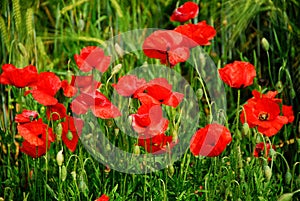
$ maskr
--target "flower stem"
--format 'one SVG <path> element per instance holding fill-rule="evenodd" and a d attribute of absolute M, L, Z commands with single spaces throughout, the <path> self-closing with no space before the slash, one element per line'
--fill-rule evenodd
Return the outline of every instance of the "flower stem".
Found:
<path fill-rule="evenodd" d="M 273 87 L 275 86 L 274 83 L 272 76 L 271 69 L 270 58 L 269 53 L 270 52 L 266 51 L 268 60 L 268 70 L 271 82 L 271 83 Z"/>
<path fill-rule="evenodd" d="M 240 89 L 238 89 L 238 97 L 237 101 L 236 116 L 236 130 L 238 130 L 239 122 L 239 114 L 240 100 Z"/>

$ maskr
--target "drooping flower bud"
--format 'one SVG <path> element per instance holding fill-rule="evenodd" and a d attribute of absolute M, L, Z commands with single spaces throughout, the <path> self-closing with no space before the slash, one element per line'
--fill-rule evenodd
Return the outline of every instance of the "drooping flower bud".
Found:
<path fill-rule="evenodd" d="M 281 195 L 277 201 L 292 201 L 293 193 L 286 193 L 282 195 Z"/>
<path fill-rule="evenodd" d="M 63 153 L 63 149 L 61 150 L 57 153 L 56 160 L 58 165 L 61 166 L 62 166 L 64 159 Z"/>
<path fill-rule="evenodd" d="M 262 44 L 263 49 L 266 51 L 270 50 L 269 49 L 269 43 L 266 38 L 262 38 L 261 42 Z"/>
<path fill-rule="evenodd" d="M 264 168 L 264 173 L 267 181 L 270 181 L 272 175 L 272 171 L 270 167 L 267 165 L 265 165 Z"/>
<path fill-rule="evenodd" d="M 140 149 L 139 145 L 135 144 L 133 149 L 133 153 L 136 155 L 140 155 Z"/>
<path fill-rule="evenodd" d="M 61 177 L 62 181 L 65 181 L 67 176 L 67 170 L 65 165 L 62 165 L 61 173 Z"/>
<path fill-rule="evenodd" d="M 285 175 L 285 183 L 289 185 L 290 184 L 292 179 L 292 175 L 290 171 L 287 171 Z"/>

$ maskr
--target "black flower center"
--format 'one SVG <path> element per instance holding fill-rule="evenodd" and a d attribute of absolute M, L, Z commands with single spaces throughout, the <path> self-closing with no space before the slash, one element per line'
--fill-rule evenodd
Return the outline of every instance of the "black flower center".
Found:
<path fill-rule="evenodd" d="M 261 112 L 258 117 L 260 119 L 258 120 L 264 121 L 268 120 L 270 116 L 270 114 L 266 112 Z"/>

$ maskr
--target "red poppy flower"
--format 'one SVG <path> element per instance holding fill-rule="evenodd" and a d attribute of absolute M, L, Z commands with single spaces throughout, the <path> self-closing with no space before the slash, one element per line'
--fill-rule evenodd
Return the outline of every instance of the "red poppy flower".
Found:
<path fill-rule="evenodd" d="M 253 84 L 253 80 L 256 76 L 256 71 L 254 66 L 248 62 L 238 61 L 234 62 L 226 65 L 225 67 L 218 70 L 221 78 L 226 84 L 233 88 L 244 88 Z"/>
<path fill-rule="evenodd" d="M 81 50 L 80 55 L 75 54 L 74 57 L 76 63 L 79 69 L 84 72 L 89 72 L 94 68 L 103 73 L 107 70 L 110 64 L 110 56 L 106 56 L 105 57 L 104 52 L 101 48 L 94 46 L 89 46 L 85 47 Z"/>
<path fill-rule="evenodd" d="M 181 6 L 176 9 L 172 14 L 170 18 L 171 22 L 172 21 L 184 22 L 196 17 L 198 15 L 199 9 L 198 5 L 196 3 L 192 2 L 186 2 Z"/>
<path fill-rule="evenodd" d="M 93 102 L 94 103 L 90 104 L 90 108 L 94 115 L 97 117 L 104 119 L 115 118 L 119 116 L 121 116 L 121 114 L 117 107 L 113 105 L 107 97 L 100 92 L 99 91 L 95 91 L 93 98 Z"/>
<path fill-rule="evenodd" d="M 134 75 L 126 75 L 122 77 L 118 80 L 118 83 L 113 85 L 114 89 L 118 92 L 118 94 L 122 96 L 129 97 L 133 95 L 137 90 L 146 84 L 146 81 L 142 78 L 143 79 L 139 79 Z"/>
<path fill-rule="evenodd" d="M 104 119 L 113 118 L 120 116 L 121 114 L 117 107 L 112 104 L 101 92 L 97 91 L 96 91 L 92 94 L 81 93 L 72 101 L 71 105 L 71 109 L 73 113 L 78 114 L 84 114 L 90 109 L 92 110 L 93 114 L 97 117 Z"/>
<path fill-rule="evenodd" d="M 46 139 L 46 135 L 48 135 L 49 141 L 54 142 L 55 138 L 54 133 L 53 135 L 52 129 L 42 122 L 42 119 L 38 119 L 37 121 L 33 121 L 29 123 L 23 124 L 18 125 L 17 128 L 19 134 L 27 141 L 31 144 L 37 146 L 43 145 L 45 143 Z"/>
<path fill-rule="evenodd" d="M 25 140 L 26 141 L 23 141 L 21 146 L 20 149 L 21 152 L 26 154 L 32 157 L 33 158 L 38 158 L 46 154 L 46 143 L 42 145 L 38 146 L 33 145 L 29 143 L 29 142 Z M 48 144 L 48 150 L 50 146 L 50 141 Z"/>
<path fill-rule="evenodd" d="M 28 123 L 34 120 L 38 117 L 38 113 L 35 111 L 28 110 L 24 109 L 21 114 L 17 114 L 15 117 L 15 122 L 20 123 Z"/>
<path fill-rule="evenodd" d="M 172 92 L 172 87 L 165 78 L 155 78 L 148 83 L 144 89 L 148 95 L 152 96 L 154 98 L 163 104 L 168 105 L 173 107 L 177 107 L 178 105 L 182 100 L 184 96 L 183 94 L 176 92 Z"/>
<path fill-rule="evenodd" d="M 163 118 L 163 113 L 162 109 L 160 105 L 147 105 L 143 104 L 145 105 L 140 106 L 137 113 L 132 115 L 132 126 L 134 130 L 138 133 L 139 133 L 140 138 L 147 138 L 157 135 L 157 134 L 165 132 L 167 130 L 169 121 L 167 119 Z"/>
<path fill-rule="evenodd" d="M 86 114 L 89 108 L 90 104 L 91 103 L 93 102 L 92 97 L 87 94 L 83 93 L 80 93 L 71 103 L 70 107 L 73 113 L 77 114 L 78 115 L 82 114 Z"/>
<path fill-rule="evenodd" d="M 199 45 L 203 46 L 210 45 L 210 40 L 212 40 L 216 34 L 216 30 L 211 26 L 206 24 L 206 21 L 202 21 L 196 24 L 190 24 L 180 25 L 173 30 L 184 35 L 184 42 L 183 44 L 187 47 L 191 48 L 195 47 Z"/>
<path fill-rule="evenodd" d="M 57 92 L 60 88 L 61 86 L 61 82 L 59 78 L 54 73 L 50 72 L 43 72 L 38 75 L 38 79 L 34 86 L 32 90 L 27 91 L 26 94 L 31 93 L 34 99 L 41 104 L 46 106 L 50 105 L 54 105 L 57 104 L 58 100 L 54 97 Z"/>
<path fill-rule="evenodd" d="M 95 80 L 94 81 L 93 75 L 90 75 L 86 76 L 72 76 L 71 86 L 75 86 L 81 93 L 83 92 L 88 94 L 90 93 L 94 93 L 94 91 L 98 89 L 100 87 L 101 83 Z"/>
<path fill-rule="evenodd" d="M 213 157 L 220 155 L 224 150 L 229 143 L 231 142 L 232 138 L 229 130 L 225 127 L 216 123 L 215 123 L 207 125 L 203 128 L 199 129 L 194 135 L 191 140 L 190 145 L 190 149 L 193 155 L 197 156 L 200 155 L 204 156 Z"/>
<path fill-rule="evenodd" d="M 161 63 L 166 64 L 170 64 L 171 67 L 175 66 L 177 63 L 186 61 L 189 57 L 190 53 L 188 48 L 184 46 L 183 45 L 184 40 L 182 35 L 174 31 L 170 30 L 159 30 L 154 32 L 146 38 L 144 42 L 142 47 L 144 52 L 147 57 L 153 58 L 160 59 Z"/>
<path fill-rule="evenodd" d="M 2 67 L 2 73 L 0 76 L 0 84 L 8 85 L 12 85 L 21 88 L 28 86 L 29 86 L 37 81 L 37 75 L 38 75 L 36 67 L 31 65 L 27 66 L 22 69 L 16 68 L 14 65 L 10 64 L 4 64 Z"/>
<path fill-rule="evenodd" d="M 156 105 L 160 105 L 161 103 L 161 102 L 149 95 L 145 93 L 139 93 L 137 94 L 136 94 L 135 98 L 137 98 L 141 103 L 143 105 L 151 106 Z"/>
<path fill-rule="evenodd" d="M 104 193 L 103 195 L 95 200 L 96 201 L 109 201 L 110 198 L 106 195 Z"/>
<path fill-rule="evenodd" d="M 281 129 L 283 125 L 288 123 L 288 118 L 284 116 L 280 116 L 280 108 L 278 103 L 279 101 L 272 96 L 271 97 L 273 98 L 267 98 L 269 97 L 265 95 L 260 97 L 257 96 L 257 91 L 253 92 L 254 97 L 248 100 L 247 102 L 248 103 L 243 106 L 243 110 L 240 116 L 241 122 L 243 123 L 247 122 L 248 123 L 250 128 L 257 126 L 258 130 L 258 131 L 267 136 L 270 137 L 274 135 Z"/>
<path fill-rule="evenodd" d="M 145 139 L 139 138 L 138 141 L 138 145 L 144 147 L 147 152 L 149 153 L 156 154 L 160 154 L 165 153 L 165 152 L 170 150 L 175 146 L 177 142 L 173 142 L 172 136 L 166 136 L 164 133 L 156 135 L 153 137 Z"/>
<path fill-rule="evenodd" d="M 49 150 L 50 144 L 52 141 L 53 143 L 55 139 L 55 135 L 53 133 L 52 129 L 42 122 L 42 119 L 38 119 L 37 121 L 33 121 L 29 123 L 21 124 L 17 126 L 18 133 L 24 138 L 24 140 L 20 149 L 23 152 L 35 158 L 40 156 L 46 153 L 46 141 L 48 141 L 47 149 L 48 148 Z"/>
<path fill-rule="evenodd" d="M 46 111 L 47 119 L 49 120 L 51 119 L 55 121 L 63 118 L 67 116 L 66 111 L 66 109 L 64 105 L 60 103 L 56 103 L 58 104 L 52 106 L 48 106 Z"/>
<path fill-rule="evenodd" d="M 98 104 L 91 106 L 91 110 L 95 116 L 104 119 L 115 118 L 121 116 L 121 114 L 118 108 L 109 101 L 108 102 L 104 102 L 100 104 Z"/>
<path fill-rule="evenodd" d="M 61 87 L 63 90 L 63 92 L 64 96 L 68 97 L 72 97 L 76 95 L 77 91 L 77 88 L 76 88 L 70 84 L 69 84 L 67 80 L 63 80 L 61 83 Z"/>
<path fill-rule="evenodd" d="M 63 130 L 62 133 L 62 139 L 65 144 L 70 151 L 73 152 L 75 151 L 78 141 L 78 139 L 81 134 L 84 123 L 81 119 L 69 116 L 67 116 L 65 121 L 61 123 L 62 125 Z"/>
<path fill-rule="evenodd" d="M 292 106 L 282 105 L 282 109 L 283 115 L 284 116 L 288 118 L 288 122 L 291 123 L 294 121 L 294 115 L 293 111 Z"/>
<path fill-rule="evenodd" d="M 256 144 L 256 146 L 253 154 L 254 156 L 255 157 L 259 157 L 264 156 L 268 157 L 268 159 L 270 162 L 271 158 L 267 156 L 269 156 L 269 152 L 271 148 L 271 145 L 268 143 L 266 143 L 266 152 L 264 151 L 265 147 L 264 143 L 263 142 Z M 273 144 L 272 149 L 275 149 L 275 147 Z"/>

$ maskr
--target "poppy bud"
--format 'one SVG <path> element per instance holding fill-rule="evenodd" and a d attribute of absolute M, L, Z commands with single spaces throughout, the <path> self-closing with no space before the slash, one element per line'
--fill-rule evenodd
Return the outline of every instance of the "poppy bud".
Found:
<path fill-rule="evenodd" d="M 74 171 L 72 171 L 71 174 L 73 178 L 73 180 L 76 180 L 76 172 Z"/>
<path fill-rule="evenodd" d="M 275 84 L 277 85 L 275 86 L 277 91 L 279 92 L 277 93 L 281 93 L 283 89 L 283 85 L 281 81 L 279 81 Z"/>
<path fill-rule="evenodd" d="M 281 195 L 277 201 L 292 201 L 293 193 L 286 193 L 282 195 Z"/>
<path fill-rule="evenodd" d="M 67 70 L 66 77 L 66 81 L 67 79 L 68 83 L 71 83 L 73 74 L 73 72 L 69 70 Z"/>
<path fill-rule="evenodd" d="M 290 171 L 287 171 L 285 175 L 285 180 L 286 184 L 288 184 L 289 185 L 292 179 L 292 173 L 291 175 Z"/>
<path fill-rule="evenodd" d="M 200 87 L 196 92 L 196 95 L 199 100 L 203 97 L 203 91 Z"/>
<path fill-rule="evenodd" d="M 261 42 L 262 44 L 263 49 L 266 51 L 270 50 L 269 49 L 269 43 L 266 38 L 262 38 Z"/>
<path fill-rule="evenodd" d="M 117 65 L 113 67 L 111 74 L 112 75 L 117 73 L 121 70 L 122 66 L 122 64 L 117 64 Z"/>
<path fill-rule="evenodd" d="M 62 181 L 66 181 L 65 180 L 67 176 L 67 172 L 66 167 L 67 166 L 63 165 L 61 171 L 61 177 Z"/>
<path fill-rule="evenodd" d="M 174 167 L 171 163 L 171 165 L 168 165 L 168 174 L 169 176 L 173 176 L 173 175 L 175 171 Z"/>
<path fill-rule="evenodd" d="M 140 155 L 140 147 L 136 144 L 135 144 L 133 149 L 133 153 L 136 155 Z"/>
<path fill-rule="evenodd" d="M 119 57 L 123 58 L 123 57 L 125 54 L 124 50 L 120 47 L 118 43 L 115 43 L 115 49 Z"/>
<path fill-rule="evenodd" d="M 294 99 L 296 95 L 295 90 L 292 88 L 290 91 L 290 95 L 292 99 Z"/>
<path fill-rule="evenodd" d="M 272 175 L 272 171 L 270 167 L 267 165 L 265 165 L 264 168 L 264 173 L 267 181 L 270 181 Z"/>
<path fill-rule="evenodd" d="M 249 131 L 250 131 L 249 124 L 248 123 L 244 123 L 242 129 L 242 131 L 244 135 L 248 135 Z"/>
<path fill-rule="evenodd" d="M 57 163 L 59 166 L 62 166 L 63 160 L 64 162 L 63 150 L 64 149 L 61 150 L 58 152 L 56 157 Z"/>
<path fill-rule="evenodd" d="M 68 131 L 67 136 L 68 140 L 72 140 L 73 139 L 73 135 L 71 131 Z"/>
<path fill-rule="evenodd" d="M 45 112 L 45 107 L 43 105 L 40 109 L 40 114 L 44 114 Z"/>
<path fill-rule="evenodd" d="M 63 130 L 62 125 L 60 122 L 58 125 L 57 123 L 57 126 L 55 128 L 56 137 L 57 141 L 60 141 L 61 140 L 62 130 Z"/>
<path fill-rule="evenodd" d="M 83 30 L 85 26 L 85 21 L 83 19 L 79 19 L 78 22 L 77 27 L 78 25 L 79 30 L 83 31 Z"/>

